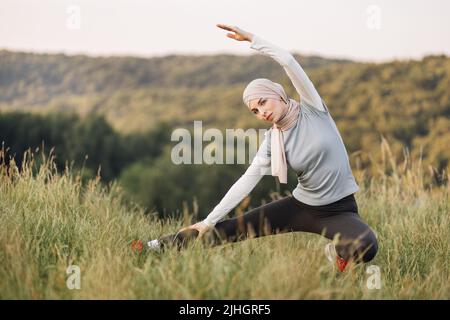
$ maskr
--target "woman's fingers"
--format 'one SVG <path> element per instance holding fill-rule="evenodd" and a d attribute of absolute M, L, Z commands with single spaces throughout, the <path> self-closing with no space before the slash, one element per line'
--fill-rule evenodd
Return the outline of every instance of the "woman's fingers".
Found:
<path fill-rule="evenodd" d="M 217 24 L 217 27 L 224 29 L 224 30 L 236 32 L 235 28 L 234 28 L 231 26 L 226 25 L 222 24 Z"/>
<path fill-rule="evenodd" d="M 201 222 L 199 222 L 197 223 L 180 229 L 179 232 L 182 232 L 188 230 L 197 230 L 198 232 L 198 238 L 201 238 L 210 228 L 205 225 Z"/>
<path fill-rule="evenodd" d="M 225 30 L 233 32 L 237 35 L 241 35 L 242 31 L 237 27 L 234 26 L 234 27 L 226 25 L 218 24 L 217 26 Z M 234 33 L 233 36 L 235 36 Z"/>
<path fill-rule="evenodd" d="M 236 26 L 232 26 L 221 24 L 217 24 L 218 27 L 228 31 L 235 32 L 233 33 L 227 33 L 226 36 L 232 39 L 239 41 L 251 41 L 253 36 L 249 33 L 241 29 Z"/>
<path fill-rule="evenodd" d="M 189 230 L 196 230 L 200 232 L 200 231 L 197 225 L 193 224 L 195 225 L 191 225 L 180 229 L 179 232 L 181 232 Z"/>

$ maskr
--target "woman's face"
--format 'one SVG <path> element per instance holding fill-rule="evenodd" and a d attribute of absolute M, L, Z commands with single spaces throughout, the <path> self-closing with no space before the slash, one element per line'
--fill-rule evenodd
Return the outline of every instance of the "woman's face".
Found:
<path fill-rule="evenodd" d="M 250 109 L 258 118 L 258 119 L 272 123 L 276 123 L 281 117 L 284 114 L 287 107 L 286 103 L 282 100 L 273 99 L 269 98 L 259 98 L 250 100 Z"/>

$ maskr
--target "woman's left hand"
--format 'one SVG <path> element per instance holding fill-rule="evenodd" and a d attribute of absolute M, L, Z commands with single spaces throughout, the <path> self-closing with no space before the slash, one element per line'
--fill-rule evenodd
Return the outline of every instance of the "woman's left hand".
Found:
<path fill-rule="evenodd" d="M 253 39 L 253 34 L 249 32 L 243 30 L 236 26 L 232 26 L 221 24 L 217 24 L 217 27 L 229 31 L 234 32 L 234 34 L 232 33 L 227 33 L 227 36 L 238 41 L 247 41 L 251 42 Z"/>
<path fill-rule="evenodd" d="M 204 234 L 205 233 L 211 229 L 207 224 L 201 221 L 199 222 L 194 224 L 190 226 L 180 229 L 179 233 L 180 232 L 191 229 L 197 230 L 199 232 L 198 237 L 199 238 L 201 238 Z"/>

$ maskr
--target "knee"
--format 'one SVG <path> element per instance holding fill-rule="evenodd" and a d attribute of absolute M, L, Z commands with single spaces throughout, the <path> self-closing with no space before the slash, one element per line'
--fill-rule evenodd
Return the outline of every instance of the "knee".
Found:
<path fill-rule="evenodd" d="M 359 240 L 358 243 L 356 251 L 357 256 L 356 258 L 360 261 L 366 263 L 372 260 L 373 260 L 377 253 L 378 249 L 378 243 L 375 234 L 371 231 L 368 235 Z"/>

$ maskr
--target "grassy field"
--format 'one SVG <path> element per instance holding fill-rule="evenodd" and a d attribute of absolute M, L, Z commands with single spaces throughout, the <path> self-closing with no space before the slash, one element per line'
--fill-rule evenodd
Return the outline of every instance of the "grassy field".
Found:
<path fill-rule="evenodd" d="M 38 161 L 45 164 L 38 170 L 32 170 L 38 159 L 31 158 L 20 170 L 13 166 L 0 165 L 0 299 L 450 299 L 450 246 L 449 187 L 424 187 L 422 169 L 409 163 L 406 167 L 379 167 L 384 173 L 364 183 L 364 172 L 354 173 L 362 189 L 356 195 L 361 215 L 378 234 L 379 252 L 375 259 L 366 265 L 358 265 L 341 274 L 326 259 L 323 248 L 327 240 L 317 235 L 296 233 L 265 237 L 208 249 L 203 243 L 194 243 L 181 253 L 173 249 L 163 253 L 147 252 L 140 255 L 129 249 L 132 240 L 152 238 L 172 232 L 191 221 L 193 215 L 186 211 L 184 220 L 159 221 L 154 214 L 144 215 L 143 208 L 126 205 L 120 188 L 115 184 L 103 188 L 98 179 L 82 184 L 79 177 L 68 172 L 58 174 L 49 159 Z M 81 288 L 72 290 L 67 287 L 67 267 L 76 264 L 80 269 Z M 367 283 L 372 275 L 366 271 L 371 264 L 380 267 L 381 289 L 369 289 Z"/>

